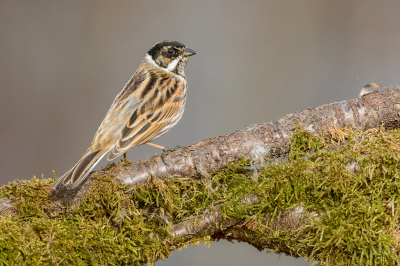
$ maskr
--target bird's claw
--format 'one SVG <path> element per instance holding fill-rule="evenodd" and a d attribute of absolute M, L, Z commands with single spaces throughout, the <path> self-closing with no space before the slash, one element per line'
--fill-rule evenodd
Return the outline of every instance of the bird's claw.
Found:
<path fill-rule="evenodd" d="M 183 146 L 178 145 L 174 148 L 170 149 L 168 148 L 163 150 L 163 155 L 167 155 L 168 153 L 176 151 L 185 147 Z"/>
<path fill-rule="evenodd" d="M 170 149 L 164 149 L 162 155 L 161 153 L 161 157 L 164 163 L 165 163 L 164 157 L 166 156 L 170 153 L 181 149 L 185 147 L 183 146 L 178 145 L 174 148 Z"/>

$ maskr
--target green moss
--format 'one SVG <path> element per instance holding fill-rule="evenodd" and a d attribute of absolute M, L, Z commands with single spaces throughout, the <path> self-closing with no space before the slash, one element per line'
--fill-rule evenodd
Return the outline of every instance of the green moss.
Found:
<path fill-rule="evenodd" d="M 100 178 L 92 192 L 83 199 L 77 208 L 64 212 L 53 212 L 48 190 L 52 180 L 35 178 L 11 183 L 1 188 L 0 197 L 7 197 L 13 200 L 18 211 L 18 215 L 1 217 L 0 222 L 0 265 L 139 265 L 168 257 L 173 249 L 187 246 L 190 242 L 197 243 L 210 240 L 210 236 L 171 240 L 170 226 L 218 205 L 226 217 L 231 216 L 251 222 L 252 231 L 245 231 L 255 246 L 270 245 L 274 252 L 284 252 L 333 265 L 395 265 L 399 260 L 398 232 L 400 184 L 399 157 L 400 145 L 400 131 L 379 131 L 362 133 L 350 130 L 332 129 L 329 134 L 319 136 L 297 129 L 292 141 L 291 149 L 285 161 L 268 160 L 266 169 L 259 169 L 256 177 L 250 169 L 250 162 L 238 161 L 228 165 L 226 169 L 212 175 L 212 179 L 195 180 L 189 179 L 171 179 L 164 181 L 154 178 L 152 183 L 134 187 L 131 193 L 125 193 L 127 188 L 112 181 L 112 174 Z M 297 230 L 284 229 L 272 230 L 274 221 L 282 210 L 290 210 L 300 205 L 315 216 Z M 242 205 L 242 201 L 248 194 L 256 194 L 260 200 L 251 205 Z M 358 167 L 356 171 L 348 171 L 348 165 L 355 161 Z M 113 165 L 106 168 L 111 174 L 114 167 L 121 167 Z"/>

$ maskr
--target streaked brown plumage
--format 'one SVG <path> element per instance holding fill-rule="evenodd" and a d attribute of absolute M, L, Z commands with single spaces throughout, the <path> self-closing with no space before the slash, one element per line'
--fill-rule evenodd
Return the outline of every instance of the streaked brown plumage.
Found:
<path fill-rule="evenodd" d="M 96 133 L 90 146 L 84 155 L 73 168 L 53 184 L 53 189 L 74 188 L 81 184 L 99 160 L 108 153 L 107 159 L 112 160 L 125 153 L 131 148 L 143 144 L 147 144 L 158 147 L 163 147 L 148 142 L 160 136 L 176 125 L 183 115 L 186 99 L 187 84 L 184 69 L 189 56 L 194 55 L 194 51 L 175 41 L 163 41 L 154 45 L 143 58 L 137 71 L 117 96 Z"/>

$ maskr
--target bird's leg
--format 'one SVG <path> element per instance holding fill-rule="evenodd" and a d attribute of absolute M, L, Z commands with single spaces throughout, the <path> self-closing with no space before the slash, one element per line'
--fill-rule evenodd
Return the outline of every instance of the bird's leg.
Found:
<path fill-rule="evenodd" d="M 146 144 L 153 147 L 158 148 L 164 151 L 166 151 L 170 150 L 169 148 L 156 144 L 148 142 L 144 143 Z"/>
<path fill-rule="evenodd" d="M 124 160 L 126 160 L 127 159 L 126 154 L 125 152 L 123 155 Z"/>

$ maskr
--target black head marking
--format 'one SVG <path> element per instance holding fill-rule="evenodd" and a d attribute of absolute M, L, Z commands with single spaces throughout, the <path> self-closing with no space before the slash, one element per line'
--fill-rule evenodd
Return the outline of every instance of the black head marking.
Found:
<path fill-rule="evenodd" d="M 185 45 L 179 42 L 175 41 L 174 41 L 167 40 L 156 43 L 148 52 L 148 53 L 152 58 L 155 62 L 160 54 L 167 58 L 174 58 L 178 56 L 179 55 L 179 51 L 184 49 Z M 169 51 L 173 51 L 170 54 Z"/>

